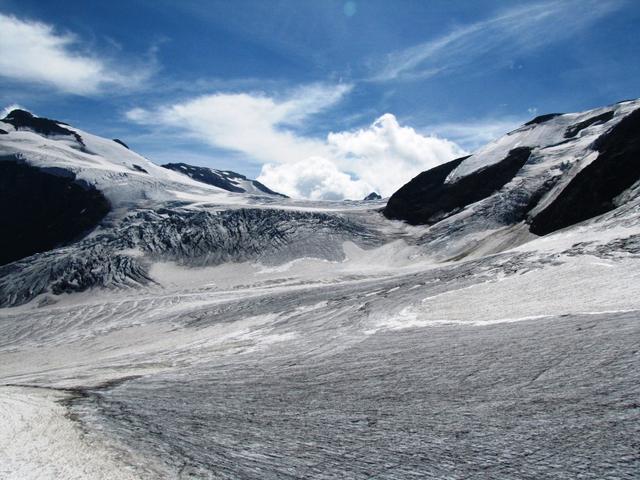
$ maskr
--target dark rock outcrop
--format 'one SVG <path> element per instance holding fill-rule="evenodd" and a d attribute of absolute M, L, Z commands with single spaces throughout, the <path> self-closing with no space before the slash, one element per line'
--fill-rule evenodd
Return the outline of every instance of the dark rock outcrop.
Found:
<path fill-rule="evenodd" d="M 130 147 L 121 140 L 116 138 L 117 139 L 113 139 L 113 141 L 128 149 Z"/>
<path fill-rule="evenodd" d="M 529 121 L 524 124 L 526 126 L 534 125 L 543 123 L 556 117 L 557 117 L 564 114 L 561 113 L 551 113 L 547 114 L 544 114 L 536 117 Z"/>
<path fill-rule="evenodd" d="M 406 184 L 391 196 L 383 212 L 386 218 L 404 220 L 412 224 L 428 223 L 433 215 L 438 211 L 437 198 L 432 192 L 443 190 L 445 181 L 448 175 L 469 156 L 456 159 L 421 173 Z"/>
<path fill-rule="evenodd" d="M 14 109 L 1 121 L 13 125 L 16 130 L 29 130 L 44 136 L 72 136 L 84 149 L 85 145 L 84 142 L 78 133 L 62 126 L 62 122 L 45 118 L 35 116 L 29 112 L 18 109 Z"/>
<path fill-rule="evenodd" d="M 452 183 L 445 183 L 447 176 L 468 157 L 463 157 L 444 164 L 422 173 L 416 177 L 391 196 L 383 213 L 387 218 L 403 220 L 411 224 L 433 224 L 456 213 L 466 206 L 481 200 L 489 196 L 500 189 L 512 179 L 527 161 L 530 155 L 531 149 L 527 147 L 519 147 L 510 151 L 508 155 L 501 161 L 463 177 Z"/>
<path fill-rule="evenodd" d="M 74 174 L 62 169 L 41 169 L 30 166 L 16 158 L 0 160 L 0 251 L 0 266 L 8 263 L 55 247 L 77 239 L 97 225 L 109 211 L 110 205 L 102 193 L 83 182 L 76 181 Z"/>
<path fill-rule="evenodd" d="M 600 152 L 598 158 L 581 170 L 563 190 L 552 203 L 530 220 L 530 232 L 539 235 L 544 235 L 610 211 L 616 207 L 615 198 L 640 179 L 640 108 L 627 116 L 608 132 L 598 138 L 593 147 Z"/>
<path fill-rule="evenodd" d="M 595 116 L 571 126 L 567 129 L 564 135 L 565 138 L 573 138 L 582 130 L 592 125 L 597 124 L 604 123 L 612 119 L 614 115 L 614 111 L 612 110 Z"/>
<path fill-rule="evenodd" d="M 380 195 L 376 192 L 372 192 L 366 196 L 363 200 L 366 201 L 371 201 L 378 200 L 382 199 L 381 195 Z"/>
<path fill-rule="evenodd" d="M 162 165 L 162 167 L 184 174 L 200 182 L 215 186 L 231 192 L 244 193 L 245 190 L 232 183 L 229 179 L 234 178 L 244 179 L 246 178 L 233 172 L 226 172 L 230 175 L 225 176 L 215 170 L 204 167 L 198 167 L 183 163 L 169 163 Z"/>

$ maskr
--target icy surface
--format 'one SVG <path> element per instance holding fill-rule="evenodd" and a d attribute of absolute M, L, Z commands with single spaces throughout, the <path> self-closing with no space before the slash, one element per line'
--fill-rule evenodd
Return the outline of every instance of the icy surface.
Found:
<path fill-rule="evenodd" d="M 611 247 L 603 254 L 574 256 L 570 249 L 549 255 L 527 251 L 434 268 L 387 272 L 364 269 L 362 259 L 346 260 L 340 275 L 331 279 L 323 264 L 308 259 L 295 278 L 295 266 L 228 279 L 228 271 L 208 270 L 208 284 L 128 295 L 72 297 L 52 307 L 7 309 L 0 314 L 2 375 L 4 385 L 38 385 L 43 389 L 0 387 L 0 404 L 14 412 L 29 408 L 20 418 L 28 427 L 2 422 L 6 434 L 36 449 L 45 467 L 9 450 L 11 478 L 30 478 L 20 472 L 73 472 L 58 478 L 108 478 L 109 472 L 134 472 L 134 478 L 371 478 L 411 478 L 416 475 L 438 478 L 633 478 L 640 467 L 636 439 L 640 433 L 639 380 L 639 253 Z M 67 456 L 67 448 L 87 452 L 81 464 Z M 45 429 L 42 418 L 56 427 Z M 67 399 L 55 404 L 58 393 Z"/>

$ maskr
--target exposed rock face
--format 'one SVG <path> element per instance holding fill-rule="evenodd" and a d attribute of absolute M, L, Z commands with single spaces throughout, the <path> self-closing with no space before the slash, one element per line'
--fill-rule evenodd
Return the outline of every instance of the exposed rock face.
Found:
<path fill-rule="evenodd" d="M 409 223 L 414 224 L 427 223 L 439 207 L 435 204 L 431 205 L 429 201 L 438 196 L 432 193 L 442 188 L 447 177 L 462 161 L 469 157 L 461 157 L 421 173 L 406 184 L 391 196 L 383 212 L 386 217 L 392 219 L 406 220 Z"/>
<path fill-rule="evenodd" d="M 629 188 L 640 179 L 640 110 L 636 110 L 609 131 L 597 139 L 593 146 L 599 153 L 598 157 L 578 173 L 562 191 L 555 200 L 531 220 L 530 230 L 535 234 L 544 235 L 607 212 L 616 208 L 616 197 Z M 592 119 L 591 124 L 608 117 L 607 113 L 596 118 Z"/>
<path fill-rule="evenodd" d="M 113 141 L 123 146 L 128 149 L 130 147 L 121 140 L 116 138 L 117 139 L 113 139 Z"/>
<path fill-rule="evenodd" d="M 262 193 L 287 198 L 287 196 L 274 191 L 270 189 L 258 181 L 249 179 L 245 176 L 232 171 L 225 171 L 204 167 L 200 167 L 182 163 L 169 163 L 161 166 L 186 175 L 200 182 L 218 187 L 231 192 L 240 193 L 252 193 L 252 190 Z"/>
<path fill-rule="evenodd" d="M 529 121 L 524 124 L 526 126 L 535 125 L 547 122 L 548 121 L 561 115 L 563 114 L 561 113 L 551 113 L 547 114 L 544 114 L 536 117 Z"/>
<path fill-rule="evenodd" d="M 76 181 L 74 173 L 59 169 L 41 169 L 30 166 L 16 159 L 14 161 L 3 159 L 0 163 L 0 229 L 3 233 L 0 237 L 0 266 L 35 253 L 44 251 L 77 239 L 97 225 L 109 211 L 109 204 L 102 193 L 82 182 Z"/>
<path fill-rule="evenodd" d="M 468 157 L 457 159 L 420 174 L 391 196 L 383 214 L 388 218 L 404 220 L 411 224 L 433 224 L 456 213 L 462 208 L 485 198 L 497 191 L 513 178 L 526 162 L 531 152 L 529 147 L 519 147 L 510 151 L 508 155 L 501 161 L 450 183 L 445 181 L 450 172 L 454 169 Z"/>
<path fill-rule="evenodd" d="M 574 138 L 578 133 L 586 128 L 595 124 L 605 123 L 613 118 L 614 112 L 613 110 L 597 115 L 569 127 L 564 134 L 565 138 Z"/>
<path fill-rule="evenodd" d="M 222 175 L 221 172 L 205 167 L 198 167 L 183 163 L 170 163 L 162 165 L 162 167 L 184 174 L 200 182 L 215 186 L 231 192 L 243 193 L 245 191 L 230 181 L 231 178 L 240 178 L 240 175 L 229 171 L 230 175 Z"/>
<path fill-rule="evenodd" d="M 62 122 L 60 122 L 46 118 L 37 117 L 26 111 L 17 109 L 11 111 L 2 121 L 12 125 L 18 130 L 25 129 L 30 130 L 45 136 L 71 136 L 84 148 L 84 142 L 79 134 L 69 129 L 62 126 Z"/>

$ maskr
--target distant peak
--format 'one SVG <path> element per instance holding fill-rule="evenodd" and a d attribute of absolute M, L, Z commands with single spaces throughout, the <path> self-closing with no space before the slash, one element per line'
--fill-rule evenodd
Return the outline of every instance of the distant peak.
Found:
<path fill-rule="evenodd" d="M 13 109 L 5 116 L 4 120 L 14 120 L 31 119 L 35 117 L 33 114 L 25 110 L 21 109 Z"/>
<path fill-rule="evenodd" d="M 191 165 L 184 163 L 168 163 L 161 166 L 188 176 L 197 181 L 218 187 L 231 192 L 240 193 L 257 193 L 256 191 L 285 198 L 289 197 L 272 190 L 256 180 L 251 180 L 241 174 L 228 170 L 219 170 L 207 167 L 203 167 Z"/>
<path fill-rule="evenodd" d="M 47 136 L 58 135 L 69 136 L 74 137 L 80 146 L 84 148 L 84 142 L 78 133 L 62 126 L 68 124 L 55 120 L 36 116 L 29 112 L 21 109 L 13 109 L 2 121 L 13 125 L 16 130 L 30 130 L 41 135 Z"/>
<path fill-rule="evenodd" d="M 371 192 L 370 194 L 366 196 L 363 200 L 365 201 L 369 201 L 378 200 L 382 199 L 381 195 L 380 195 L 376 192 Z"/>

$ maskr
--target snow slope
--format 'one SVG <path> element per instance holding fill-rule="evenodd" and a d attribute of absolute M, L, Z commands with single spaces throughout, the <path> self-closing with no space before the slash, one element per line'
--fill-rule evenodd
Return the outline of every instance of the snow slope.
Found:
<path fill-rule="evenodd" d="M 232 192 L 274 196 L 279 197 L 288 198 L 284 195 L 273 191 L 264 185 L 257 181 L 248 179 L 243 175 L 230 171 L 224 171 L 205 167 L 201 167 L 180 163 L 169 163 L 161 166 L 165 168 L 184 174 L 200 182 L 216 186 Z"/>
<path fill-rule="evenodd" d="M 385 215 L 390 218 L 407 220 L 412 223 L 429 225 L 420 239 L 437 259 L 460 258 L 467 255 L 482 255 L 510 248 L 546 233 L 578 223 L 619 207 L 626 203 L 630 206 L 636 205 L 638 200 L 635 186 L 640 178 L 640 169 L 634 160 L 640 151 L 637 138 L 640 134 L 640 101 L 634 100 L 576 114 L 566 114 L 540 117 L 482 148 L 470 156 L 422 173 L 393 195 L 385 208 Z M 602 147 L 611 139 L 615 140 L 616 148 Z"/>
<path fill-rule="evenodd" d="M 143 204 L 150 201 L 156 203 L 179 200 L 187 196 L 203 201 L 212 201 L 229 204 L 241 202 L 237 196 L 226 190 L 194 180 L 187 176 L 159 166 L 115 141 L 99 137 L 67 125 L 63 127 L 73 132 L 82 140 L 81 144 L 74 136 L 44 135 L 35 131 L 27 126 L 18 128 L 5 120 L 0 122 L 0 129 L 9 133 L 0 135 L 0 161 L 19 159 L 34 167 L 51 169 L 56 168 L 74 173 L 78 179 L 86 182 L 104 193 L 114 208 Z"/>
<path fill-rule="evenodd" d="M 580 159 L 578 152 L 586 150 L 588 145 L 630 113 L 640 107 L 640 103 L 636 99 L 613 105 L 594 109 L 579 113 L 559 114 L 550 118 L 544 115 L 530 122 L 481 148 L 468 158 L 447 177 L 447 182 L 454 182 L 463 177 L 499 161 L 505 157 L 509 151 L 515 148 L 525 146 L 532 146 L 540 150 L 539 157 L 545 157 L 545 161 L 549 161 L 549 166 L 558 164 L 555 160 L 561 155 L 565 156 L 565 161 L 574 162 Z M 556 149 L 547 154 L 546 148 L 563 145 L 561 149 Z M 592 123 L 587 121 L 591 119 L 597 119 Z"/>

